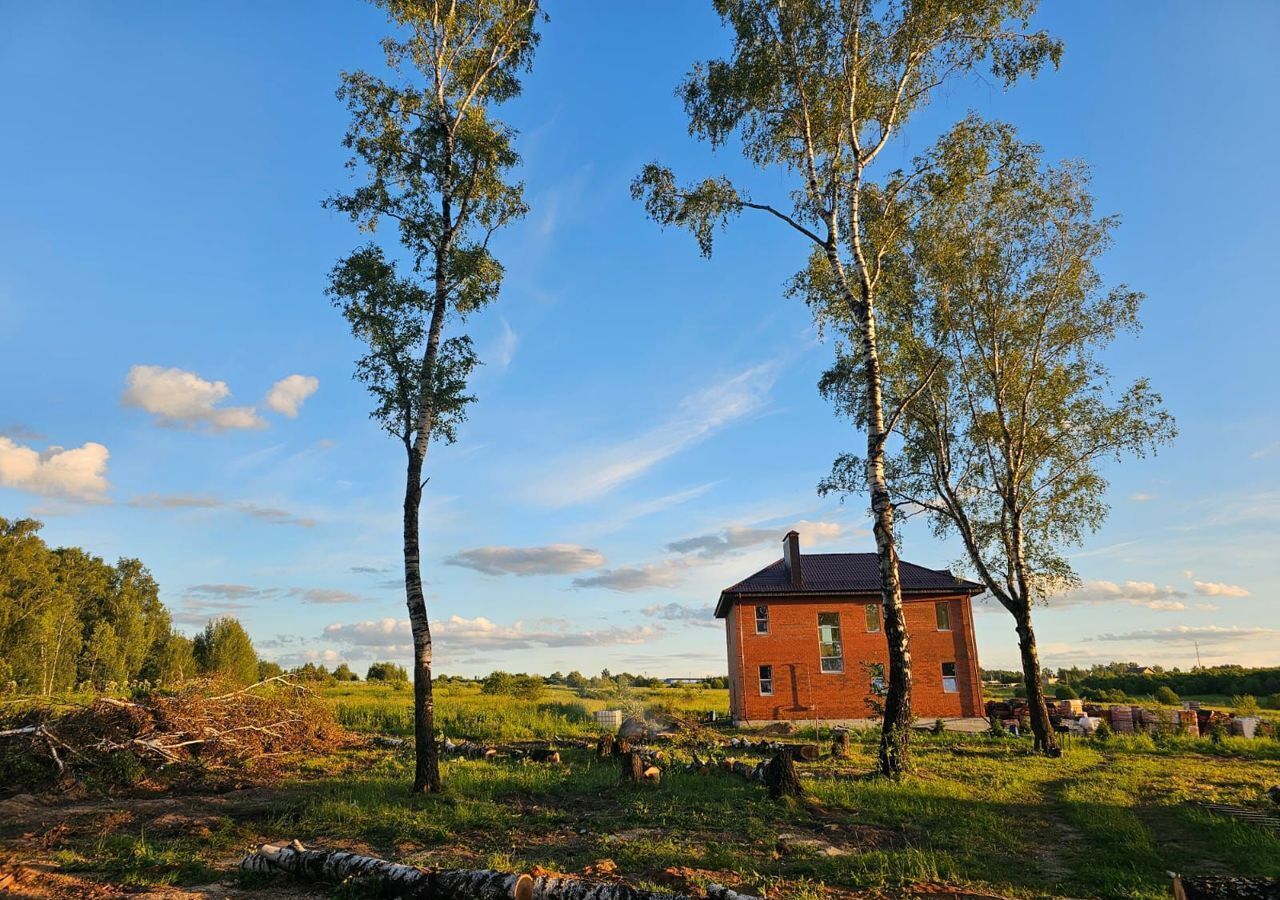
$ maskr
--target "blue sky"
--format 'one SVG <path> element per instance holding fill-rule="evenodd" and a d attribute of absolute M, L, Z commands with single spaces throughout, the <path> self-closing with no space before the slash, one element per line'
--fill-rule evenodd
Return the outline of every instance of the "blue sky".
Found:
<path fill-rule="evenodd" d="M 183 629 L 221 612 L 239 616 L 265 654 L 287 663 L 409 657 L 398 576 L 402 451 L 367 418 L 368 398 L 350 377 L 357 348 L 322 293 L 329 267 L 363 238 L 319 201 L 345 185 L 344 110 L 333 94 L 340 70 L 379 66 L 380 12 L 355 0 L 297 4 L 8 4 L 0 46 L 0 515 L 42 517 L 48 541 L 144 559 Z M 476 403 L 456 445 L 433 449 L 424 518 L 425 572 L 443 672 L 625 670 L 677 675 L 723 671 L 723 635 L 705 612 L 722 588 L 776 558 L 781 534 L 798 523 L 808 550 L 873 550 L 861 499 L 843 506 L 814 493 L 833 456 L 862 439 L 817 396 L 815 383 L 831 354 L 781 287 L 806 251 L 768 221 L 740 220 L 704 261 L 687 234 L 657 230 L 626 191 L 640 165 L 657 157 L 688 176 L 727 171 L 765 196 L 782 194 L 785 182 L 690 141 L 673 88 L 693 60 L 721 52 L 727 40 L 707 2 L 599 4 L 555 1 L 525 93 L 502 112 L 519 131 L 531 215 L 499 239 L 508 278 L 501 301 L 471 322 L 484 366 L 475 378 Z M 1148 375 L 1180 423 L 1175 446 L 1111 470 L 1110 521 L 1072 557 L 1085 585 L 1037 614 L 1043 661 L 1052 666 L 1131 658 L 1170 665 L 1210 662 L 1280 663 L 1277 556 L 1280 533 L 1280 411 L 1275 373 L 1280 193 L 1276 174 L 1279 6 L 1258 0 L 1205 11 L 1200 4 L 1055 3 L 1039 20 L 1067 43 L 1062 69 L 1004 92 L 979 80 L 953 87 L 913 123 L 897 152 L 916 153 L 967 110 L 1013 122 L 1053 158 L 1079 157 L 1094 165 L 1098 209 L 1124 218 L 1104 275 L 1147 292 L 1142 335 L 1120 342 L 1108 358 L 1119 380 Z M 982 663 L 1012 667 L 1017 655 L 1011 618 L 990 610 L 977 616 Z M 960 554 L 914 523 L 905 528 L 903 558 L 941 568 Z"/>

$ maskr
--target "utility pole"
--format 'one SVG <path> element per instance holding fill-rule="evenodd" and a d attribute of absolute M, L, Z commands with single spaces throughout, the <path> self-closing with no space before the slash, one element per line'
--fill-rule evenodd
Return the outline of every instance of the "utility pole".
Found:
<path fill-rule="evenodd" d="M 1198 643 L 1198 641 L 1194 641 L 1195 645 L 1197 661 L 1197 668 L 1203 668 L 1201 661 L 1200 653 Z"/>

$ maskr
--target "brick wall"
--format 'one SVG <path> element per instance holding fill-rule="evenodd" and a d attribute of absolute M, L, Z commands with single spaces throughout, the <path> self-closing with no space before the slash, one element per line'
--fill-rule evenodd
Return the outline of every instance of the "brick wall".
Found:
<path fill-rule="evenodd" d="M 739 720 L 814 719 L 854 719 L 870 717 L 866 698 L 872 694 L 871 675 L 864 663 L 877 663 L 887 668 L 887 651 L 883 631 L 867 631 L 866 606 L 879 607 L 879 597 L 804 597 L 738 601 L 729 610 L 726 619 L 732 715 Z M 904 600 L 913 664 L 913 710 L 919 718 L 977 716 L 982 714 L 981 686 L 973 634 L 971 601 L 967 595 L 912 595 Z M 843 653 L 843 673 L 820 671 L 818 613 L 838 613 Z M 760 695 L 759 666 L 772 666 L 773 696 Z M 755 606 L 764 604 L 769 610 L 769 634 L 756 634 Z M 944 691 L 942 663 L 955 663 L 956 692 Z M 939 630 L 935 603 L 946 603 L 952 629 Z"/>

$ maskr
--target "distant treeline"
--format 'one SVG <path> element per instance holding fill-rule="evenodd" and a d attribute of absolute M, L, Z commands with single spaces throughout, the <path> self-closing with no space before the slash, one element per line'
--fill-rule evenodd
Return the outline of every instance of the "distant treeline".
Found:
<path fill-rule="evenodd" d="M 1180 696 L 1213 695 L 1251 695 L 1259 697 L 1280 694 L 1280 667 L 1260 668 L 1248 668 L 1236 665 L 1196 668 L 1189 671 L 1172 670 L 1145 672 L 1093 672 L 1074 670 L 1059 670 L 1059 679 L 1079 689 L 1096 690 L 1120 689 L 1129 695 L 1154 695 L 1161 687 L 1167 687 Z"/>
<path fill-rule="evenodd" d="M 1266 667 L 1252 668 L 1236 665 L 1193 668 L 1189 670 L 1163 668 L 1159 666 L 1147 667 L 1134 663 L 1114 662 L 1094 665 L 1088 668 L 1075 667 L 1043 670 L 1046 678 L 1055 677 L 1060 685 L 1069 685 L 1082 696 L 1110 691 L 1119 691 L 1128 696 L 1152 696 L 1163 687 L 1180 696 L 1215 695 L 1234 696 L 1249 695 L 1264 697 L 1280 694 L 1280 667 Z M 982 669 L 983 681 L 1011 684 L 1021 683 L 1021 673 L 1009 670 Z"/>

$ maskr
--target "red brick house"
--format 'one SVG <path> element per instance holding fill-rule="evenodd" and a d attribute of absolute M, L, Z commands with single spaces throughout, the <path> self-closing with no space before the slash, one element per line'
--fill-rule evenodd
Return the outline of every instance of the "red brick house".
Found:
<path fill-rule="evenodd" d="M 726 622 L 731 716 L 738 722 L 865 719 L 871 716 L 868 700 L 881 693 L 888 652 L 881 628 L 880 576 L 875 553 L 800 554 L 798 533 L 791 531 L 784 537 L 784 557 L 722 592 L 714 614 Z M 983 701 L 973 629 L 971 598 L 985 588 L 950 574 L 900 561 L 904 605 L 913 662 L 913 709 L 921 719 L 982 716 Z"/>

